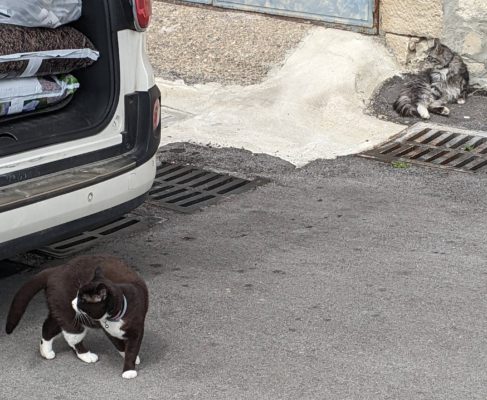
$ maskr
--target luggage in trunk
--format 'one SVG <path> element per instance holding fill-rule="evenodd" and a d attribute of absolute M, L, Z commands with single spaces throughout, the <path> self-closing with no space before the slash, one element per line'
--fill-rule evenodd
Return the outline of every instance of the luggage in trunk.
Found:
<path fill-rule="evenodd" d="M 62 25 L 67 24 L 76 20 L 81 16 L 82 7 L 81 0 L 2 0 L 0 7 L 0 24 L 9 24 L 28 27 L 39 27 L 56 28 Z"/>
<path fill-rule="evenodd" d="M 54 144 L 78 139 L 96 134 L 103 130 L 109 123 L 115 112 L 118 103 L 119 89 L 119 67 L 117 31 L 112 26 L 113 15 L 121 12 L 121 0 L 83 0 L 83 13 L 80 19 L 70 25 L 87 36 L 93 45 L 101 55 L 100 59 L 88 68 L 77 70 L 74 75 L 80 83 L 80 88 L 67 106 L 57 111 L 46 113 L 27 114 L 24 118 L 6 119 L 0 119 L 0 157 Z"/>

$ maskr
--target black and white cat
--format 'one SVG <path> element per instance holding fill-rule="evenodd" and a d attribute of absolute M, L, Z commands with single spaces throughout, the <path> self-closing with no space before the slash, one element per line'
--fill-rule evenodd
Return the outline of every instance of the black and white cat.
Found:
<path fill-rule="evenodd" d="M 55 354 L 52 347 L 54 338 L 62 333 L 67 342 L 81 360 L 88 363 L 95 363 L 99 357 L 87 349 L 82 342 L 89 328 L 102 328 L 109 339 L 124 358 L 123 377 L 129 379 L 138 376 L 134 366 L 140 362 L 138 355 L 144 332 L 145 317 L 148 309 L 148 291 L 145 282 L 134 271 L 118 258 L 106 256 L 86 256 L 73 259 L 65 265 L 44 270 L 25 283 L 16 294 L 12 302 L 7 319 L 6 331 L 9 335 L 15 329 L 26 309 L 28 304 L 37 292 L 44 289 L 49 310 L 49 314 L 43 325 L 40 352 L 43 357 L 49 360 L 54 358 Z"/>
<path fill-rule="evenodd" d="M 406 83 L 399 96 L 393 106 L 395 111 L 402 116 L 416 116 L 425 119 L 430 119 L 430 112 L 447 116 L 450 114 L 450 110 L 446 107 L 446 104 L 455 102 L 459 104 L 464 104 L 466 100 L 469 81 L 469 73 L 466 65 L 461 56 L 455 53 L 445 45 L 441 44 L 439 40 L 435 39 L 433 47 L 429 49 L 425 65 L 426 69 L 422 74 L 417 76 L 411 81 Z"/>

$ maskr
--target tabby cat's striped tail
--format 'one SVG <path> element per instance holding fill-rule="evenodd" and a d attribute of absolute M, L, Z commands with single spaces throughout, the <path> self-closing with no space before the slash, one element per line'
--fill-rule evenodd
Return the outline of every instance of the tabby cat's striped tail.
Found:
<path fill-rule="evenodd" d="M 393 106 L 395 111 L 400 115 L 404 117 L 420 117 L 420 115 L 418 111 L 416 106 L 412 104 L 410 97 L 406 95 L 402 95 L 394 102 Z"/>

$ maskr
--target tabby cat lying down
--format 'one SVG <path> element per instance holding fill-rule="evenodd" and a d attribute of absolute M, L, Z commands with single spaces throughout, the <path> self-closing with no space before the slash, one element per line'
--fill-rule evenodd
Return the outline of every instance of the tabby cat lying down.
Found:
<path fill-rule="evenodd" d="M 47 269 L 39 273 L 21 287 L 13 299 L 7 319 L 6 330 L 8 334 L 12 333 L 25 311 L 29 302 L 37 292 L 44 289 L 49 310 L 49 314 L 43 325 L 40 352 L 43 357 L 49 360 L 56 356 L 52 348 L 54 338 L 62 333 L 68 344 L 82 361 L 92 364 L 98 360 L 98 356 L 87 349 L 82 342 L 89 328 L 101 328 L 119 352 L 124 357 L 123 378 L 134 378 L 138 375 L 134 366 L 140 362 L 138 355 L 144 332 L 144 322 L 148 307 L 148 291 L 145 282 L 119 258 L 106 256 L 86 256 L 73 259 L 65 265 Z"/>
<path fill-rule="evenodd" d="M 445 45 L 441 44 L 439 40 L 435 38 L 434 45 L 429 50 L 425 65 L 427 69 L 410 82 L 406 83 L 399 96 L 393 106 L 395 111 L 402 116 L 416 116 L 425 119 L 430 119 L 430 112 L 446 116 L 450 115 L 450 111 L 445 104 L 452 103 L 464 104 L 466 100 L 469 81 L 469 73 L 466 65 L 461 56 L 455 53 Z"/>

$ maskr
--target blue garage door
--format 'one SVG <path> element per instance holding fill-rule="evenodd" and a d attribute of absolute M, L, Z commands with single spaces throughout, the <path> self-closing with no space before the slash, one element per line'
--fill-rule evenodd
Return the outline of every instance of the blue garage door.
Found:
<path fill-rule="evenodd" d="M 197 3 L 213 4 L 217 6 L 245 10 L 262 12 L 280 15 L 291 16 L 353 26 L 368 28 L 374 28 L 374 13 L 376 0 L 188 0 Z"/>

